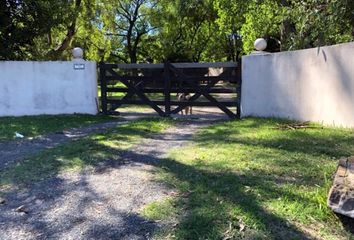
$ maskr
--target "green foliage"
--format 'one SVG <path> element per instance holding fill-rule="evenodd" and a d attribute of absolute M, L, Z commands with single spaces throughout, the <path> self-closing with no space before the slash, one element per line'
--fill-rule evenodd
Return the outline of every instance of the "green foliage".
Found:
<path fill-rule="evenodd" d="M 260 1 L 254 0 L 255 1 L 250 1 L 247 12 L 245 15 L 245 22 L 242 26 L 241 31 L 243 38 L 244 47 L 243 48 L 245 53 L 249 53 L 254 49 L 253 45 L 255 40 L 260 37 L 271 36 L 275 37 L 279 39 L 280 37 L 279 30 L 280 32 L 280 27 L 283 21 L 283 17 L 284 13 L 283 9 L 278 5 L 278 3 L 272 0 L 266 0 L 261 3 L 257 3 Z"/>
<path fill-rule="evenodd" d="M 31 57 L 32 46 L 35 42 L 35 37 L 42 36 L 48 32 L 53 26 L 66 20 L 61 13 L 66 11 L 66 5 L 54 0 L 44 1 L 45 0 L 33 1 L 2 0 L 0 3 L 0 60 L 10 60 L 8 59 L 16 60 L 27 59 Z M 53 9 L 57 9 L 59 12 L 53 12 Z"/>
<path fill-rule="evenodd" d="M 286 44 L 288 49 L 299 49 L 311 47 L 327 45 L 351 41 L 353 40 L 354 18 L 353 10 L 354 5 L 352 1 L 340 0 L 331 1 L 323 0 L 309 0 L 302 3 L 292 0 L 291 7 L 286 10 L 295 26 L 295 31 L 288 35 Z"/>
<path fill-rule="evenodd" d="M 43 60 L 70 59 L 70 48 L 77 46 L 85 48 L 85 57 L 90 60 L 117 62 L 161 62 L 166 60 L 177 61 L 215 61 L 236 60 L 242 55 L 252 51 L 254 40 L 259 37 L 271 37 L 281 40 L 281 50 L 293 50 L 346 42 L 354 40 L 354 1 L 350 0 L 190 0 L 114 0 L 74 0 L 70 1 L 38 0 L 0 0 L 0 60 Z"/>
<path fill-rule="evenodd" d="M 70 58 L 70 45 L 72 40 L 79 28 L 88 30 L 94 13 L 93 9 L 95 5 L 89 0 L 62 1 L 52 0 L 2 0 L 0 3 L 0 60 L 38 60 L 61 59 L 66 59 Z M 82 23 L 78 26 L 79 19 Z"/>
<path fill-rule="evenodd" d="M 209 0 L 204 1 L 200 0 L 187 1 L 183 0 L 175 1 L 165 0 L 160 2 L 159 15 L 155 17 L 154 22 L 159 29 L 160 33 L 157 39 L 160 43 L 160 60 L 166 59 L 177 62 L 182 61 L 187 61 L 198 62 L 209 58 L 217 60 L 220 59 L 220 52 L 222 56 L 222 50 L 218 44 L 218 41 L 214 41 L 219 37 L 218 31 L 219 33 L 218 27 L 215 23 L 217 15 L 213 5 L 213 1 Z"/>
<path fill-rule="evenodd" d="M 102 0 L 105 8 L 102 12 L 102 18 L 103 30 L 107 40 L 111 42 L 112 46 L 111 55 L 119 61 L 135 63 L 139 60 L 145 60 L 144 56 L 140 56 L 145 41 L 148 41 L 149 37 L 154 34 L 154 28 L 151 24 L 150 18 L 154 11 L 154 6 L 157 4 L 152 0 L 131 0 L 107 1 Z"/>

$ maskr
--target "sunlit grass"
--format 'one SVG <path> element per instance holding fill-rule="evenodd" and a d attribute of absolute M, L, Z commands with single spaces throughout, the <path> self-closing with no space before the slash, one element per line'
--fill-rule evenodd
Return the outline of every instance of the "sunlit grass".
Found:
<path fill-rule="evenodd" d="M 313 123 L 310 128 L 298 130 L 277 130 L 277 123 L 286 123 L 287 121 L 268 119 L 246 119 L 238 121 L 231 121 L 206 128 L 197 134 L 192 145 L 173 151 L 158 172 L 160 180 L 180 191 L 182 197 L 176 197 L 178 209 L 178 214 L 184 216 L 177 227 L 172 227 L 168 232 L 178 239 L 241 239 L 300 239 L 307 238 L 342 239 L 349 238 L 350 234 L 344 230 L 338 219 L 326 206 L 326 200 L 328 191 L 332 182 L 332 175 L 336 169 L 337 159 L 344 156 L 351 156 L 354 152 L 354 130 L 323 127 Z M 155 205 L 153 215 L 159 215 L 159 211 L 165 211 Z"/>
<path fill-rule="evenodd" d="M 154 118 L 149 118 L 128 123 L 106 131 L 105 133 L 95 134 L 89 136 L 78 140 L 61 145 L 53 149 L 44 150 L 36 155 L 28 158 L 24 161 L 15 166 L 9 168 L 0 173 L 0 188 L 9 185 L 28 184 L 39 180 L 46 177 L 54 176 L 62 172 L 69 171 L 76 171 L 88 167 L 94 167 L 99 163 L 103 161 L 120 161 L 120 152 L 129 148 L 136 144 L 140 139 L 149 135 L 159 133 L 174 123 L 170 120 Z"/>
<path fill-rule="evenodd" d="M 13 117 L 0 117 L 0 140 L 10 140 L 14 139 L 15 131 L 27 137 L 32 137 L 40 135 L 49 133 L 53 133 L 57 131 L 61 131 L 65 129 L 89 125 L 89 124 L 105 122 L 110 121 L 115 121 L 118 119 L 113 117 L 99 115 L 95 116 L 91 115 L 76 114 L 74 115 L 47 115 L 35 116 Z"/>

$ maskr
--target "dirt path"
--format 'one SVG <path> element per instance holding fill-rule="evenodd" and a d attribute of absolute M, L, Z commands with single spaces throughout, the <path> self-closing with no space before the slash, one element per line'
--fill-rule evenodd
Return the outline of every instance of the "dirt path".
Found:
<path fill-rule="evenodd" d="M 190 121 L 181 123 L 177 126 L 169 129 L 162 134 L 146 139 L 129 151 L 123 152 L 120 157 L 122 161 L 108 161 L 95 168 L 86 170 L 79 173 L 74 172 L 62 174 L 55 177 L 38 182 L 19 192 L 15 190 L 7 192 L 5 196 L 5 203 L 0 205 L 0 239 L 144 239 L 148 239 L 154 231 L 160 227 L 158 223 L 149 221 L 141 217 L 138 212 L 141 207 L 148 203 L 166 197 L 171 190 L 154 181 L 152 171 L 155 164 L 162 160 L 171 149 L 180 147 L 189 143 L 194 133 L 200 128 L 215 122 L 211 121 Z M 22 209 L 17 207 L 24 205 Z"/>
<path fill-rule="evenodd" d="M 87 136 L 91 134 L 104 132 L 108 129 L 127 123 L 129 121 L 135 120 L 146 117 L 154 117 L 159 116 L 151 110 L 146 113 L 122 113 L 121 117 L 121 121 L 93 124 L 88 126 L 66 130 L 33 138 L 29 138 L 21 140 L 4 141 L 0 142 L 0 171 L 12 165 L 22 161 L 27 157 L 40 151 L 46 149 L 54 148 L 55 147 L 66 142 Z M 225 119 L 225 115 L 224 114 L 209 112 L 205 112 L 201 114 L 196 111 L 197 113 L 192 116 L 185 116 L 177 115 L 173 116 L 183 119 L 197 119 L 201 122 L 207 122 Z"/>

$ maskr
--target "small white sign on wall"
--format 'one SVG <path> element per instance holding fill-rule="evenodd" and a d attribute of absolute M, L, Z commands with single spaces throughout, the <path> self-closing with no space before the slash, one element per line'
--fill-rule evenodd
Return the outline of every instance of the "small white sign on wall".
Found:
<path fill-rule="evenodd" d="M 85 64 L 81 63 L 75 63 L 74 66 L 74 70 L 84 70 L 85 68 Z"/>

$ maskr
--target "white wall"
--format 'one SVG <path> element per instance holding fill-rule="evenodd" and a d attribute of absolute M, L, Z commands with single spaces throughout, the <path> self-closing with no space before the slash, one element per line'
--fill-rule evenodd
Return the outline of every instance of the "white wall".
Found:
<path fill-rule="evenodd" d="M 242 92 L 242 117 L 249 116 L 274 117 L 286 118 L 303 121 L 315 121 L 330 125 L 349 127 L 354 127 L 354 43 L 347 43 L 338 45 L 297 51 L 262 55 L 252 55 L 243 57 L 242 62 L 242 75 L 243 79 Z"/>
<path fill-rule="evenodd" d="M 4 61 L 0 63 L 0 116 L 17 116 L 28 115 L 51 114 L 67 114 L 78 113 L 97 114 L 96 102 L 97 96 L 97 71 L 95 62 L 80 61 L 64 62 L 33 62 L 11 61 Z M 75 70 L 73 64 L 84 64 L 85 69 Z"/>

